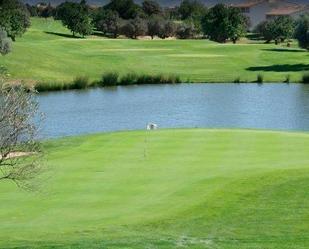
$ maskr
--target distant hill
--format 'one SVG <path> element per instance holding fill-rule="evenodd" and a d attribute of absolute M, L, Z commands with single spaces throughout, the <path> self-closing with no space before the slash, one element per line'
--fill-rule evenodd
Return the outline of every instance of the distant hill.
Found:
<path fill-rule="evenodd" d="M 225 3 L 234 3 L 243 2 L 243 0 L 220 0 L 222 1 L 214 0 L 199 0 L 207 5 L 213 5 L 220 2 Z M 39 2 L 44 2 L 48 3 L 49 2 L 52 4 L 58 4 L 62 2 L 64 2 L 64 0 L 22 0 L 26 3 L 35 4 Z M 157 0 L 161 5 L 166 6 L 171 6 L 180 5 L 178 4 L 182 1 L 180 0 Z M 88 3 L 98 5 L 103 5 L 109 2 L 109 0 L 88 0 Z M 304 4 L 308 4 L 308 0 L 289 0 L 289 2 L 292 2 Z M 73 1 L 79 2 L 81 0 L 70 0 Z M 136 2 L 142 2 L 142 0 L 136 0 Z"/>

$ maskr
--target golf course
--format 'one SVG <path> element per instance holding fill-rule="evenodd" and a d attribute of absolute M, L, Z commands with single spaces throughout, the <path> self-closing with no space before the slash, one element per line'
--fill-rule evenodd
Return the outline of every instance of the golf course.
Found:
<path fill-rule="evenodd" d="M 309 249 L 309 6 L 288 0 L 175 0 L 171 1 L 143 0 L 0 0 L 0 249 Z"/>
<path fill-rule="evenodd" d="M 154 74 L 173 75 L 179 76 L 183 82 L 234 82 L 235 80 L 243 82 L 253 82 L 257 80 L 257 75 L 262 75 L 265 82 L 285 82 L 288 76 L 290 82 L 300 82 L 304 73 L 308 71 L 309 57 L 306 51 L 298 48 L 297 42 L 293 42 L 291 48 L 287 47 L 286 42 L 279 45 L 271 44 L 266 44 L 262 41 L 243 39 L 237 44 L 228 43 L 224 44 L 215 43 L 208 40 L 151 40 L 109 39 L 99 36 L 89 36 L 85 38 L 72 38 L 71 34 L 61 23 L 50 18 L 31 18 L 32 25 L 26 33 L 13 44 L 13 52 L 6 56 L 1 58 L 1 65 L 7 68 L 11 80 L 22 80 L 33 83 L 49 84 L 70 82 L 77 77 L 87 77 L 92 81 L 100 80 L 103 73 L 116 72 L 122 75 L 130 73 L 154 75 Z"/>
<path fill-rule="evenodd" d="M 198 129 L 175 129 L 173 130 L 142 131 L 107 133 L 52 140 L 44 142 L 46 153 L 44 160 L 46 170 L 35 183 L 40 185 L 38 192 L 26 192 L 21 190 L 11 182 L 2 181 L 0 192 L 0 248 L 172 248 L 276 249 L 309 248 L 309 157 L 309 135 L 305 133 L 250 130 Z"/>

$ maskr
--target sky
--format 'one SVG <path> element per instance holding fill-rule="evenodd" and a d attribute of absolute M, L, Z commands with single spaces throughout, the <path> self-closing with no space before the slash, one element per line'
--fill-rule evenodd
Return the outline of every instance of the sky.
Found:
<path fill-rule="evenodd" d="M 233 3 L 242 2 L 246 0 L 199 0 L 207 5 L 211 5 L 215 4 L 219 2 L 229 3 Z M 58 3 L 65 1 L 63 0 L 24 0 L 24 2 L 30 3 L 32 4 L 40 2 L 44 2 L 48 3 L 49 2 L 52 4 L 60 4 Z M 157 0 L 161 5 L 168 6 L 173 6 L 178 4 L 182 1 L 180 0 Z M 87 2 L 91 4 L 102 5 L 103 5 L 110 1 L 108 0 L 88 0 Z M 309 0 L 289 0 L 289 2 L 293 2 L 297 3 L 308 4 L 309 2 Z M 136 0 L 136 2 L 142 2 L 142 0 Z M 79 2 L 79 0 L 69 0 L 71 1 L 75 1 Z"/>

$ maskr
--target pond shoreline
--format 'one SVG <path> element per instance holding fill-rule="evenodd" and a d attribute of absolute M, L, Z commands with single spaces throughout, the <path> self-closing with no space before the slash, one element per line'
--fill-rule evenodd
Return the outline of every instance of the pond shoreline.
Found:
<path fill-rule="evenodd" d="M 145 83 L 123 84 L 100 85 L 96 82 L 95 82 L 83 87 L 77 86 L 73 83 L 69 84 L 70 83 L 55 83 L 51 85 L 36 87 L 38 86 L 34 86 L 35 90 L 39 93 L 53 92 L 57 92 L 75 90 L 81 90 L 100 89 L 123 86 L 132 86 L 139 87 L 137 86 L 156 85 L 170 85 L 189 84 L 189 85 L 208 84 L 256 84 L 260 85 L 265 84 L 303 84 L 305 85 L 309 83 L 297 82 L 285 82 L 281 81 L 275 82 L 268 82 L 270 81 L 264 82 L 251 81 L 231 82 L 190 82 L 182 81 L 184 82 L 162 83 Z"/>
<path fill-rule="evenodd" d="M 181 84 L 181 83 L 188 84 L 265 84 L 303 84 L 309 84 L 309 74 L 304 74 L 302 79 L 297 81 L 290 79 L 289 75 L 286 76 L 284 80 L 272 81 L 265 79 L 263 74 L 258 74 L 255 80 L 242 80 L 239 76 L 233 80 L 225 81 L 191 81 L 190 79 L 184 80 L 179 75 L 171 74 L 138 74 L 134 72 L 122 75 L 116 72 L 107 72 L 102 75 L 101 80 L 90 80 L 88 76 L 80 76 L 76 77 L 71 81 L 46 81 L 24 80 L 8 80 L 8 83 L 15 84 L 18 82 L 22 82 L 26 86 L 33 88 L 38 92 L 51 92 L 73 90 L 93 89 L 98 88 L 121 86 L 131 86 L 158 85 L 162 84 L 166 85 Z"/>

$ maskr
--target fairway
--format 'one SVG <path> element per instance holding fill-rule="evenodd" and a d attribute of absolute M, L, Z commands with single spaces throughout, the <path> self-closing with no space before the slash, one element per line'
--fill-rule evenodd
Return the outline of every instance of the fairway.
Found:
<path fill-rule="evenodd" d="M 265 82 L 283 82 L 289 74 L 291 82 L 299 82 L 304 72 L 309 70 L 309 59 L 307 51 L 298 49 L 296 42 L 291 49 L 284 45 L 264 44 L 260 41 L 250 41 L 244 40 L 235 45 L 230 43 L 220 44 L 204 40 L 153 40 L 106 39 L 102 37 L 92 36 L 85 39 L 78 39 L 72 38 L 70 32 L 62 26 L 60 22 L 49 19 L 39 19 L 33 18 L 31 27 L 27 33 L 13 44 L 13 53 L 1 58 L 0 64 L 8 69 L 12 79 L 23 80 L 33 82 L 70 82 L 77 76 L 88 76 L 92 81 L 99 80 L 104 72 L 118 72 L 122 75 L 134 72 L 138 74 L 153 74 L 176 75 L 181 77 L 182 81 L 189 82 L 232 82 L 236 79 L 245 82 L 251 82 L 256 80 L 258 74 L 262 74 Z"/>
<path fill-rule="evenodd" d="M 40 192 L 30 193 L 18 189 L 13 183 L 1 182 L 0 195 L 0 248 L 141 248 L 175 248 L 274 249 L 309 248 L 309 135 L 304 133 L 292 133 L 246 130 L 217 130 L 189 129 L 187 130 L 173 130 L 120 132 L 68 138 L 46 142 L 46 171 L 40 178 L 41 185 Z"/>

